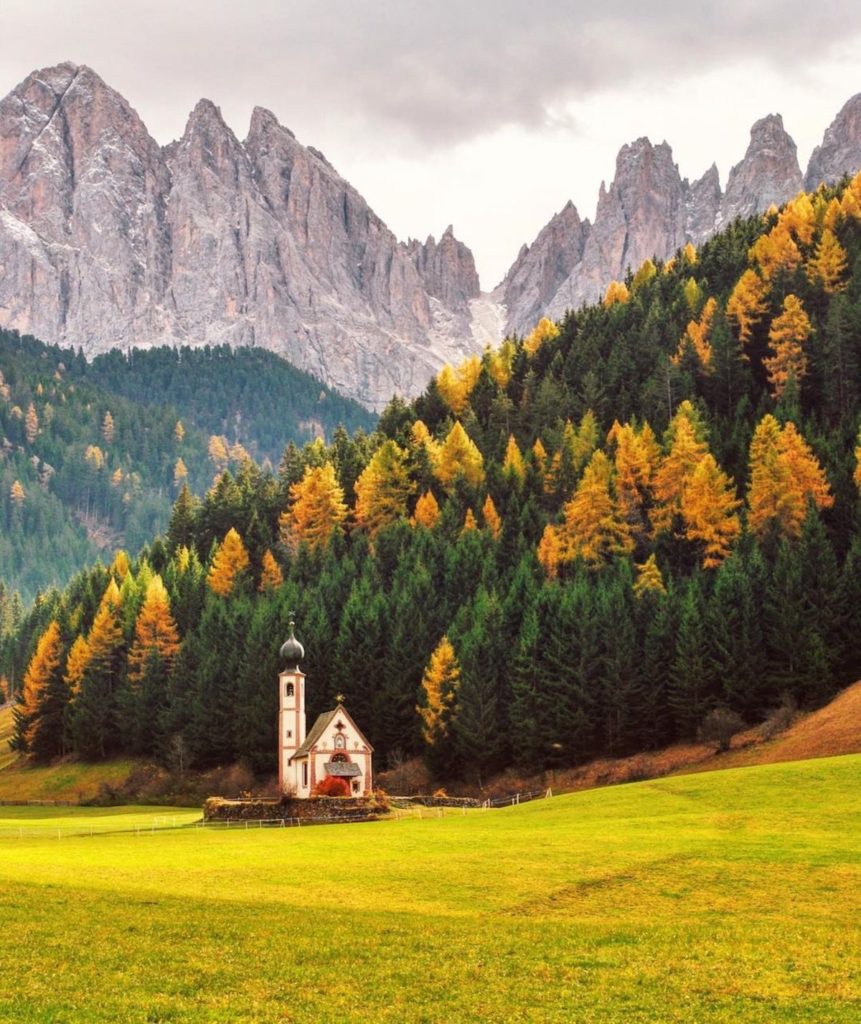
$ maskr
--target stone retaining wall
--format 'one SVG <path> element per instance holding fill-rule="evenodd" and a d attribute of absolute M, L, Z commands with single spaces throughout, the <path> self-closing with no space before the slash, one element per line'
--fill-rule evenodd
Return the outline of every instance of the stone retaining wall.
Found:
<path fill-rule="evenodd" d="M 307 820 L 341 818 L 354 820 L 364 817 L 370 820 L 388 812 L 388 805 L 373 797 L 315 797 L 304 799 L 295 798 L 230 800 L 219 797 L 211 797 L 205 801 L 203 811 L 205 820 L 255 820 L 296 819 Z"/>

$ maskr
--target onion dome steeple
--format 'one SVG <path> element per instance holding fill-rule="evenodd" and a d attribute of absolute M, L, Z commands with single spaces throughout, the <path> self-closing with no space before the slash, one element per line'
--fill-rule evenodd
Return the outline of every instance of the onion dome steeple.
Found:
<path fill-rule="evenodd" d="M 295 623 L 291 612 L 291 617 L 289 623 L 290 635 L 280 649 L 280 655 L 285 663 L 285 669 L 291 669 L 298 670 L 300 661 L 304 658 L 304 647 L 296 638 L 294 632 Z"/>

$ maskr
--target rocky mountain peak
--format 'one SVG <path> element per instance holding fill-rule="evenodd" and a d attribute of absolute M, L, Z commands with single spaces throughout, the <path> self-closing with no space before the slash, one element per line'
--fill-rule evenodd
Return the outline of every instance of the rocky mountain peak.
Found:
<path fill-rule="evenodd" d="M 778 205 L 802 189 L 803 182 L 797 156 L 796 144 L 786 131 L 780 114 L 770 114 L 754 123 L 750 133 L 750 142 L 744 157 L 730 172 L 722 207 L 722 220 L 726 222 L 739 216 L 746 217 L 766 209 L 774 203 Z"/>
<path fill-rule="evenodd" d="M 830 184 L 838 180 L 846 173 L 853 173 L 861 168 L 861 92 L 849 99 L 826 130 L 821 144 L 814 149 L 809 162 L 805 178 L 805 187 L 812 192 L 823 182 Z"/>
<path fill-rule="evenodd" d="M 264 345 L 371 407 L 381 408 L 393 394 L 416 395 L 444 362 L 456 362 L 482 347 L 472 334 L 470 300 L 479 293 L 472 253 L 449 231 L 417 260 L 319 151 L 304 146 L 263 107 L 255 108 L 245 143 L 239 142 L 214 103 L 204 98 L 193 109 L 180 140 L 159 148 L 129 104 L 86 66 L 66 63 L 32 73 L 0 105 L 0 324 L 94 353 L 116 346 L 219 343 Z"/>

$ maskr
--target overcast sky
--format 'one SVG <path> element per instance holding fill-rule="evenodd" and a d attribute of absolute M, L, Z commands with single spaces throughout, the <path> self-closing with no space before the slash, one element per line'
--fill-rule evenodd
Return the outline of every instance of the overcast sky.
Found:
<path fill-rule="evenodd" d="M 244 138 L 253 106 L 266 106 L 305 143 L 318 147 L 400 237 L 439 235 L 449 222 L 474 252 L 484 288 L 497 284 L 517 252 L 570 197 L 583 215 L 593 218 L 600 180 L 611 180 L 619 146 L 642 135 L 670 143 L 682 174 L 695 179 L 715 160 L 724 185 L 728 170 L 744 154 L 753 120 L 778 111 L 798 145 L 802 168 L 840 106 L 861 88 L 861 4 L 848 0 L 729 0 L 723 3 L 530 0 L 1 0 L 0 94 L 5 94 L 32 70 L 65 60 L 88 64 L 130 101 L 160 143 L 181 135 L 188 113 L 201 96 L 214 100 L 239 138 Z"/>

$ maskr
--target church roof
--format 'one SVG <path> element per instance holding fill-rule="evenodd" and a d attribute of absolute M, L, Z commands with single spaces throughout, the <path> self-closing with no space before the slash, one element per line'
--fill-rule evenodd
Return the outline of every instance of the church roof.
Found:
<path fill-rule="evenodd" d="M 302 744 L 291 757 L 291 761 L 309 754 L 313 746 L 315 746 L 334 718 L 338 715 L 345 717 L 351 724 L 369 750 L 374 750 L 343 705 L 339 703 L 335 708 L 318 716 Z"/>
<path fill-rule="evenodd" d="M 329 762 L 323 766 L 327 775 L 337 777 L 356 777 L 361 775 L 360 767 L 357 763 L 351 762 Z"/>

